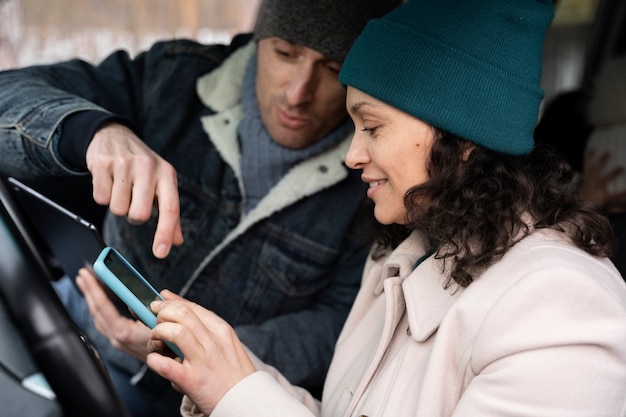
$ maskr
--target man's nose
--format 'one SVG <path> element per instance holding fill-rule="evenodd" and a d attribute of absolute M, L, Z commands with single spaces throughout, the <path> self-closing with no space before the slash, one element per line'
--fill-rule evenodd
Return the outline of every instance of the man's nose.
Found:
<path fill-rule="evenodd" d="M 301 66 L 293 72 L 287 91 L 287 101 L 292 106 L 297 106 L 311 102 L 315 96 L 317 85 L 314 69 Z"/>

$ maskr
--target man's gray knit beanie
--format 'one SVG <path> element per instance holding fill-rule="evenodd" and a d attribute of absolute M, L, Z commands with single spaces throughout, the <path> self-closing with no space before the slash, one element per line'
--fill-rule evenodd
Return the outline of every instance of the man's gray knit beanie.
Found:
<path fill-rule="evenodd" d="M 258 40 L 270 37 L 278 37 L 294 44 L 302 45 L 315 50 L 331 60 L 342 62 L 359 34 L 364 27 L 368 20 L 382 16 L 403 2 L 402 0 L 262 0 L 260 5 L 254 30 L 254 39 Z"/>

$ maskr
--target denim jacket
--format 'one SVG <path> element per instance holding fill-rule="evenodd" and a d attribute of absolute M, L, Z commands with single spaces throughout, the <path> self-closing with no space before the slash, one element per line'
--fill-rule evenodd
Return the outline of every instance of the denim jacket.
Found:
<path fill-rule="evenodd" d="M 243 194 L 236 127 L 242 116 L 240 93 L 244 68 L 257 46 L 236 36 L 231 45 L 201 45 L 188 41 L 161 42 L 133 59 L 118 51 L 96 66 L 79 61 L 0 72 L 0 172 L 23 179 L 78 174 L 82 171 L 61 159 L 55 133 L 68 115 L 85 110 L 106 111 L 129 119 L 146 143 L 175 167 L 178 174 L 182 228 L 185 241 L 181 247 L 174 247 L 167 259 L 157 260 L 150 251 L 157 218 L 156 210 L 148 223 L 138 226 L 107 213 L 104 229 L 105 242 L 121 251 L 158 289 L 168 288 L 213 310 L 235 327 L 241 340 L 259 357 L 281 370 L 293 383 L 306 386 L 321 386 L 340 330 L 357 291 L 369 245 L 363 237 L 360 215 L 366 190 L 357 172 L 348 170 L 343 162 L 350 138 L 322 154 L 295 166 L 250 213 L 243 215 Z"/>

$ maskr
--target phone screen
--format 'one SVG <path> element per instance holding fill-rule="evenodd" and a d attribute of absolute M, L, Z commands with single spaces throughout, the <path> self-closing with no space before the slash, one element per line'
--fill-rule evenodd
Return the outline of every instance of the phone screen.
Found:
<path fill-rule="evenodd" d="M 136 297 L 149 309 L 150 303 L 158 298 L 158 294 L 144 282 L 144 280 L 123 261 L 115 252 L 111 250 L 107 254 L 104 260 L 105 264 L 111 271 Z"/>

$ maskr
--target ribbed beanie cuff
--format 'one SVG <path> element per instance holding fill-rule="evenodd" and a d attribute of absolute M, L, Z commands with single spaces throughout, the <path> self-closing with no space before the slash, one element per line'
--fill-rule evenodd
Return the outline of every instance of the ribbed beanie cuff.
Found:
<path fill-rule="evenodd" d="M 553 15 L 552 3 L 548 0 L 410 0 L 383 18 L 370 21 L 347 56 L 340 74 L 340 82 L 358 89 L 428 123 L 485 147 L 504 153 L 517 155 L 529 153 L 533 148 L 533 134 L 543 93 L 541 86 L 541 62 L 544 36 Z"/>

